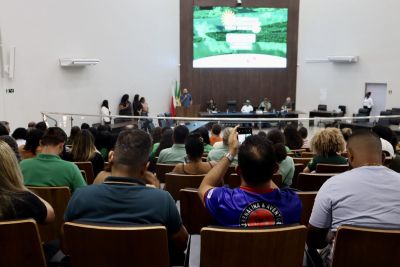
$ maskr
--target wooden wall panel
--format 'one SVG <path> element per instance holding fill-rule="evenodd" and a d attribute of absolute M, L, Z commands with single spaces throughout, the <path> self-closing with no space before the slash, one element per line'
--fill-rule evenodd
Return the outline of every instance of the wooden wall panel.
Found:
<path fill-rule="evenodd" d="M 288 30 L 287 53 L 287 69 L 247 69 L 203 68 L 193 69 L 193 6 L 197 5 L 202 6 L 236 6 L 236 0 L 181 0 L 180 5 L 180 73 L 181 88 L 187 87 L 193 96 L 194 103 L 200 104 L 203 111 L 206 107 L 206 103 L 210 98 L 214 98 L 220 110 L 226 110 L 226 101 L 231 100 L 237 100 L 239 110 L 241 105 L 246 99 L 250 99 L 254 105 L 258 105 L 264 97 L 270 97 L 274 108 L 278 109 L 289 95 L 295 102 L 296 90 L 297 64 L 298 30 L 299 12 L 299 0 L 242 0 L 242 6 L 263 7 L 284 7 L 288 8 Z"/>

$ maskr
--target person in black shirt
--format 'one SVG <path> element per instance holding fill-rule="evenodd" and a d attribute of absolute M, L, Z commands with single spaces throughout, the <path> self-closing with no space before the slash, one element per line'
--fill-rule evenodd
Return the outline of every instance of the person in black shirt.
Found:
<path fill-rule="evenodd" d="M 136 116 L 140 116 L 142 111 L 142 107 L 143 108 L 141 101 L 140 103 L 139 95 L 137 93 L 134 97 L 133 102 L 133 115 Z"/>

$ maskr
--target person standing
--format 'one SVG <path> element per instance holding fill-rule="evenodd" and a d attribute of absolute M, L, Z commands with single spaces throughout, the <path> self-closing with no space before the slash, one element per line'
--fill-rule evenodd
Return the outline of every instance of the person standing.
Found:
<path fill-rule="evenodd" d="M 133 102 L 133 115 L 136 116 L 141 116 L 142 108 L 143 108 L 142 104 L 139 99 L 139 95 L 137 93 L 134 97 Z"/>
<path fill-rule="evenodd" d="M 147 117 L 149 114 L 149 106 L 144 97 L 142 97 L 140 98 L 141 110 L 141 116 Z M 152 119 L 145 118 L 144 120 L 143 118 L 143 124 L 142 129 L 147 132 L 151 132 L 155 127 L 153 123 Z"/>
<path fill-rule="evenodd" d="M 364 98 L 363 103 L 363 108 L 367 110 L 368 110 L 368 116 L 369 116 L 373 106 L 374 105 L 373 100 L 371 96 L 371 92 L 367 92 Z"/>
<path fill-rule="evenodd" d="M 101 106 L 101 108 L 102 122 L 106 125 L 111 124 L 111 118 L 109 117 L 111 114 L 110 110 L 109 109 L 108 100 L 103 100 L 103 102 Z"/>
<path fill-rule="evenodd" d="M 125 93 L 121 99 L 119 106 L 119 115 L 124 116 L 132 116 L 132 106 L 130 101 L 129 100 L 129 95 Z M 122 118 L 117 120 L 119 120 L 119 122 L 124 122 L 131 121 L 131 119 L 127 118 Z"/>
<path fill-rule="evenodd" d="M 192 99 L 192 95 L 189 93 L 187 88 L 184 88 L 182 92 L 182 94 L 180 98 L 180 101 L 183 108 L 183 115 L 186 116 L 188 115 L 188 112 L 193 103 Z"/>

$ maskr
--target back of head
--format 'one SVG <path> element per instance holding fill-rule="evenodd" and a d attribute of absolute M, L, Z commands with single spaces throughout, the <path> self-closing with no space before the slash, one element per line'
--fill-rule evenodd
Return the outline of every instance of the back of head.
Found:
<path fill-rule="evenodd" d="M 347 149 L 349 153 L 349 159 L 350 163 L 354 168 L 371 164 L 382 164 L 382 146 L 380 138 L 374 132 L 364 130 L 354 132 L 347 142 Z"/>
<path fill-rule="evenodd" d="M 28 129 L 35 128 L 36 124 L 37 123 L 32 121 L 28 123 Z"/>
<path fill-rule="evenodd" d="M 90 127 L 91 126 L 87 123 L 82 123 L 80 128 L 82 129 L 80 130 L 88 130 Z"/>
<path fill-rule="evenodd" d="M 4 194 L 22 190 L 24 189 L 22 176 L 17 159 L 14 153 L 8 144 L 0 139 L 0 198 Z M 4 203 L 1 203 L 0 207 L 2 207 Z M 0 211 L 0 218 L 1 216 L 1 209 Z"/>
<path fill-rule="evenodd" d="M 83 162 L 90 161 L 94 156 L 96 152 L 96 150 L 94 144 L 94 138 L 90 131 L 88 130 L 82 130 L 74 139 L 74 141 L 72 145 L 71 156 L 72 154 L 72 159 L 77 162 Z"/>
<path fill-rule="evenodd" d="M 174 142 L 174 143 L 179 144 L 184 144 L 186 139 L 189 134 L 189 131 L 187 127 L 183 125 L 180 125 L 176 127 L 175 126 L 173 134 Z"/>
<path fill-rule="evenodd" d="M 139 101 L 142 103 L 145 103 L 145 98 L 143 97 L 141 97 Z"/>
<path fill-rule="evenodd" d="M 203 127 L 199 127 L 201 128 L 198 128 L 195 132 L 199 134 L 200 134 L 201 138 L 202 137 L 204 145 L 205 144 L 210 144 L 209 133 L 207 129 L 208 128 Z"/>
<path fill-rule="evenodd" d="M 27 129 L 21 127 L 16 129 L 15 129 L 13 133 L 12 132 L 12 137 L 16 140 L 21 139 L 26 140 L 27 130 Z"/>
<path fill-rule="evenodd" d="M 381 138 L 386 140 L 387 141 L 392 144 L 393 148 L 396 149 L 397 141 L 397 137 L 394 133 L 389 127 L 377 124 L 372 129 L 373 132 Z"/>
<path fill-rule="evenodd" d="M 290 149 L 300 149 L 303 145 L 303 140 L 298 131 L 296 127 L 292 125 L 288 125 L 285 129 L 284 132 L 286 144 Z"/>
<path fill-rule="evenodd" d="M 41 130 L 37 129 L 32 129 L 27 133 L 26 142 L 23 150 L 30 151 L 35 155 L 36 154 L 36 150 L 39 146 L 40 145 L 40 141 L 44 133 Z"/>
<path fill-rule="evenodd" d="M 233 128 L 229 127 L 228 127 L 224 129 L 223 134 L 223 144 L 226 146 L 228 146 L 228 142 L 230 134 Z"/>
<path fill-rule="evenodd" d="M 285 137 L 284 135 L 279 129 L 275 128 L 273 129 L 271 129 L 267 134 L 267 139 L 273 143 L 274 144 L 281 143 L 285 144 Z"/>
<path fill-rule="evenodd" d="M 162 132 L 162 128 L 161 127 L 157 127 L 153 129 L 152 133 L 152 137 L 153 143 L 159 143 L 161 139 Z"/>
<path fill-rule="evenodd" d="M 308 135 L 308 132 L 306 128 L 304 127 L 300 127 L 298 131 L 300 135 L 303 139 L 306 139 Z"/>
<path fill-rule="evenodd" d="M 132 101 L 137 102 L 139 101 L 139 95 L 137 94 L 134 95 L 134 100 Z"/>
<path fill-rule="evenodd" d="M 152 141 L 150 135 L 143 131 L 138 129 L 132 129 L 130 130 L 125 130 L 120 133 L 116 142 L 113 157 L 113 168 L 123 167 L 122 166 L 131 170 L 139 170 L 142 166 L 148 162 L 149 155 Z"/>
<path fill-rule="evenodd" d="M 102 105 L 100 106 L 104 107 L 109 108 L 108 104 L 108 100 L 103 100 Z"/>
<path fill-rule="evenodd" d="M 203 154 L 204 150 L 204 145 L 201 136 L 198 134 L 190 134 L 186 139 L 185 145 L 185 149 L 188 156 L 190 160 L 196 160 L 201 158 Z"/>
<path fill-rule="evenodd" d="M 79 134 L 81 130 L 80 127 L 76 126 L 73 126 L 70 131 L 70 138 L 72 138 L 78 134 L 78 132 Z"/>
<path fill-rule="evenodd" d="M 0 136 L 5 135 L 9 135 L 9 133 L 6 127 L 2 124 L 0 124 Z"/>
<path fill-rule="evenodd" d="M 45 122 L 41 121 L 41 122 L 36 123 L 35 128 L 42 131 L 43 132 L 45 132 L 47 130 L 47 126 Z"/>
<path fill-rule="evenodd" d="M 44 134 L 41 140 L 41 145 L 46 146 L 56 146 L 62 143 L 65 143 L 67 139 L 67 135 L 66 134 L 61 128 L 57 127 L 49 127 Z"/>
<path fill-rule="evenodd" d="M 127 102 L 129 98 L 129 95 L 128 94 L 124 94 L 121 99 L 121 104 L 123 104 Z"/>
<path fill-rule="evenodd" d="M 339 152 L 344 151 L 345 147 L 345 142 L 343 137 L 339 129 L 335 128 L 325 128 L 327 129 L 322 129 L 315 134 L 311 140 L 311 150 L 315 152 L 319 155 L 326 156 L 333 155 Z"/>
<path fill-rule="evenodd" d="M 219 136 L 222 130 L 221 126 L 218 124 L 213 124 L 211 131 L 214 135 Z"/>
<path fill-rule="evenodd" d="M 10 136 L 6 135 L 2 135 L 4 136 L 0 136 L 0 140 L 1 140 L 7 143 L 13 151 L 18 161 L 21 161 L 21 156 L 19 151 L 18 146 L 14 138 Z"/>
<path fill-rule="evenodd" d="M 160 151 L 166 148 L 170 148 L 173 145 L 174 141 L 173 137 L 174 133 L 174 132 L 170 127 L 169 129 L 165 129 L 161 136 L 160 143 L 155 153 L 155 156 L 158 156 L 160 153 Z"/>
<path fill-rule="evenodd" d="M 245 140 L 239 148 L 238 157 L 238 162 L 240 169 L 242 177 L 246 183 L 252 186 L 257 186 L 263 184 L 271 179 L 273 174 L 277 168 L 277 164 L 275 152 L 272 144 L 266 138 L 254 135 L 245 139 Z"/>
<path fill-rule="evenodd" d="M 267 138 L 267 135 L 264 131 L 260 130 L 257 135 L 261 136 L 262 137 Z"/>
<path fill-rule="evenodd" d="M 348 140 L 352 134 L 352 129 L 350 128 L 343 128 L 341 131 L 344 139 L 347 143 Z"/>

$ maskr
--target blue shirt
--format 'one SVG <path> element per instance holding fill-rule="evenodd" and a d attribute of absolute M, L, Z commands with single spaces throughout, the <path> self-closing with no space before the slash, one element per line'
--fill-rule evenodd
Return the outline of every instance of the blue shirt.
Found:
<path fill-rule="evenodd" d="M 170 194 L 166 191 L 161 190 L 145 186 L 144 182 L 140 179 L 121 177 L 108 177 L 103 184 L 96 185 L 92 185 L 76 190 L 69 203 L 64 216 L 65 221 L 80 221 L 89 223 L 118 224 L 160 224 L 165 225 L 170 236 L 176 233 L 180 230 L 182 224 L 180 216 L 174 201 Z"/>
<path fill-rule="evenodd" d="M 183 107 L 189 108 L 191 104 L 192 100 L 192 97 L 190 93 L 185 94 L 181 95 L 180 100 Z M 185 99 L 185 95 L 187 96 Z"/>
<path fill-rule="evenodd" d="M 233 189 L 222 187 L 218 187 L 210 190 L 206 193 L 205 200 L 205 204 L 207 209 L 218 224 L 223 226 L 238 227 L 247 227 L 266 226 L 286 224 L 294 224 L 300 222 L 301 212 L 302 207 L 301 202 L 297 194 L 290 189 L 268 189 L 263 192 L 257 192 L 254 188 L 242 187 Z"/>

